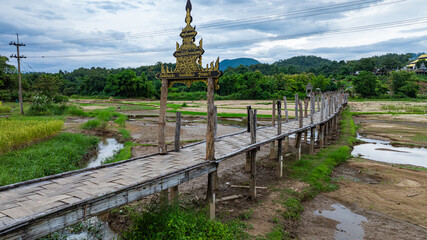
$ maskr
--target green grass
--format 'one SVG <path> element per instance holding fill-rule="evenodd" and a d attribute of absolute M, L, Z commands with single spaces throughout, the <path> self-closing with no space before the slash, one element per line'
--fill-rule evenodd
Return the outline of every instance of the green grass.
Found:
<path fill-rule="evenodd" d="M 129 141 L 124 144 L 124 148 L 123 148 L 117 153 L 114 156 L 107 159 L 103 162 L 103 164 L 107 164 L 121 161 L 130 159 L 131 157 L 132 159 L 132 147 L 136 145 L 132 142 Z"/>
<path fill-rule="evenodd" d="M 98 142 L 98 138 L 94 137 L 90 137 L 80 134 L 62 133 L 51 139 L 20 150 L 10 152 L 0 156 L 0 185 L 7 185 L 19 182 L 47 176 L 64 172 L 75 170 L 83 167 L 83 156 L 96 146 Z"/>
<path fill-rule="evenodd" d="M 382 105 L 380 109 L 385 110 L 389 112 L 396 112 L 415 113 L 419 113 L 423 114 L 427 113 L 427 105 L 420 105 L 416 106 L 412 105 Z"/>
<path fill-rule="evenodd" d="M 411 139 L 417 142 L 427 142 L 427 135 L 420 133 L 415 133 L 417 134 L 413 137 L 411 137 Z"/>
<path fill-rule="evenodd" d="M 69 106 L 66 112 L 66 114 L 74 116 L 77 116 L 86 117 L 90 115 L 86 112 L 80 107 L 74 105 L 70 105 L 72 106 Z"/>
<path fill-rule="evenodd" d="M 107 127 L 107 123 L 98 119 L 93 119 L 88 121 L 83 124 L 82 124 L 81 128 L 83 129 L 90 130 L 103 130 Z"/>
<path fill-rule="evenodd" d="M 33 142 L 42 139 L 50 137 L 58 133 L 62 129 L 63 125 L 63 121 L 57 120 L 51 120 L 48 118 L 40 118 L 18 117 L 14 117 L 9 119 L 0 119 L 0 154 L 7 152 L 25 145 L 31 144 Z"/>
<path fill-rule="evenodd" d="M 132 139 L 131 135 L 129 131 L 123 128 L 121 128 L 120 127 L 119 132 L 123 137 L 125 140 L 129 140 Z"/>
<path fill-rule="evenodd" d="M 0 105 L 0 113 L 9 113 L 13 110 L 12 109 L 11 107 L 3 106 Z"/>
<path fill-rule="evenodd" d="M 246 239 L 247 235 L 243 231 L 240 223 L 236 221 L 225 223 L 215 220 L 210 220 L 205 216 L 205 211 L 190 206 L 180 207 L 184 204 L 175 203 L 170 205 L 156 204 L 150 204 L 141 212 L 128 208 L 129 213 L 132 217 L 132 224 L 129 229 L 122 234 L 121 239 L 154 239 L 159 240 L 163 239 L 167 240 L 196 239 Z"/>

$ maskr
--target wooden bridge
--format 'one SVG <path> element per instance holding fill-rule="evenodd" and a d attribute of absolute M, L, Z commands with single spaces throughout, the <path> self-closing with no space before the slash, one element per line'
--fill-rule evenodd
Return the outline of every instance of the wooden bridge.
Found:
<path fill-rule="evenodd" d="M 265 127 L 256 127 L 256 111 L 248 108 L 250 124 L 247 130 L 215 138 L 215 161 L 205 161 L 206 141 L 180 147 L 179 152 L 169 151 L 166 155 L 160 154 L 155 154 L 97 167 L 70 172 L 6 186 L 0 187 L 0 239 L 34 239 L 62 229 L 75 224 L 89 217 L 94 216 L 118 207 L 141 199 L 152 194 L 170 189 L 171 194 L 177 195 L 177 185 L 209 173 L 208 192 L 207 200 L 210 205 L 210 213 L 212 218 L 215 210 L 214 178 L 219 163 L 229 158 L 243 153 L 247 153 L 247 164 L 246 168 L 250 173 L 250 186 L 249 193 L 251 197 L 256 197 L 256 171 L 255 162 L 257 149 L 261 146 L 270 143 L 277 142 L 275 151 L 278 155 L 278 175 L 282 175 L 281 155 L 285 153 L 282 149 L 282 141 L 295 133 L 296 139 L 296 156 L 300 159 L 302 137 L 304 133 L 307 141 L 307 132 L 311 131 L 310 142 L 310 153 L 314 152 L 315 141 L 322 148 L 329 132 L 338 128 L 338 117 L 341 110 L 345 107 L 347 100 L 347 94 L 329 94 L 307 100 L 304 108 L 301 101 L 297 101 L 296 107 L 297 115 L 296 120 L 288 121 L 286 98 L 284 101 L 286 117 L 281 116 L 281 107 L 278 101 L 277 116 L 272 118 L 278 123 Z M 311 106 L 307 115 L 308 102 Z M 317 131 L 317 142 L 315 138 L 315 131 Z"/>

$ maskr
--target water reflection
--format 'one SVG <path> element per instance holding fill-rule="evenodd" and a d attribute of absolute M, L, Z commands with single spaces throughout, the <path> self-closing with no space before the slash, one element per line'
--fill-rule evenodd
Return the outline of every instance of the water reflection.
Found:
<path fill-rule="evenodd" d="M 338 231 L 335 232 L 335 240 L 360 239 L 364 239 L 364 230 L 360 223 L 368 220 L 365 217 L 354 213 L 350 210 L 344 206 L 340 204 L 332 204 L 331 207 L 335 209 L 332 211 L 321 211 L 317 210 L 313 212 L 316 215 L 322 216 L 339 222 L 337 226 Z"/>
<path fill-rule="evenodd" d="M 393 147 L 390 142 L 371 139 L 365 138 L 358 135 L 358 139 L 368 143 L 355 146 L 352 152 L 352 156 L 360 156 L 367 159 L 383 162 L 397 164 L 404 164 L 418 166 L 427 168 L 427 149 L 425 148 Z"/>
<path fill-rule="evenodd" d="M 96 155 L 90 159 L 89 163 L 87 167 L 89 168 L 92 167 L 96 167 L 102 165 L 103 162 L 108 158 L 114 156 L 114 154 L 120 150 L 124 147 L 124 145 L 118 142 L 116 139 L 112 138 L 105 138 L 101 140 L 101 141 L 98 145 L 98 151 Z"/>

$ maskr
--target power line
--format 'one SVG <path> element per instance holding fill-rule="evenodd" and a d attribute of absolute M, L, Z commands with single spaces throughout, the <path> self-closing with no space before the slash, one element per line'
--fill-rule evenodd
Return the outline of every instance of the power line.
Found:
<path fill-rule="evenodd" d="M 427 16 L 422 18 L 416 18 L 376 24 L 366 25 L 359 26 L 346 28 L 336 29 L 321 31 L 316 31 L 301 33 L 294 34 L 280 35 L 272 37 L 267 37 L 244 40 L 231 41 L 206 44 L 204 46 L 213 47 L 235 45 L 247 44 L 251 44 L 268 41 L 291 39 L 308 36 L 317 35 L 330 35 L 348 33 L 352 33 L 368 31 L 382 29 L 386 29 L 405 26 L 427 23 Z M 134 54 L 155 53 L 172 51 L 175 49 L 172 47 L 168 48 L 146 49 L 142 50 L 121 52 L 108 52 L 89 54 L 64 55 L 42 56 L 31 56 L 31 58 L 64 58 L 85 57 L 106 56 L 110 56 L 128 54 Z"/>
<path fill-rule="evenodd" d="M 346 3 L 342 3 L 326 6 L 286 12 L 260 16 L 249 18 L 238 19 L 234 20 L 217 22 L 199 25 L 198 27 L 204 29 L 230 28 L 275 21 L 281 21 L 299 18 L 316 16 L 340 12 L 346 11 L 357 10 L 369 7 L 375 7 L 398 3 L 403 2 L 408 0 L 398 0 L 390 2 L 378 4 L 371 6 L 368 4 L 377 3 L 379 0 L 371 0 L 367 1 L 360 0 Z M 76 44 L 83 43 L 87 41 L 95 41 L 98 39 L 103 39 L 97 42 L 122 40 L 126 39 L 135 38 L 154 37 L 174 34 L 181 29 L 179 28 L 173 28 L 169 29 L 160 30 L 138 33 L 122 36 L 98 37 L 88 38 L 69 40 L 65 40 L 60 42 L 40 43 L 31 43 L 31 45 L 61 45 L 65 43 Z M 359 6 L 362 4 L 368 6 Z"/>

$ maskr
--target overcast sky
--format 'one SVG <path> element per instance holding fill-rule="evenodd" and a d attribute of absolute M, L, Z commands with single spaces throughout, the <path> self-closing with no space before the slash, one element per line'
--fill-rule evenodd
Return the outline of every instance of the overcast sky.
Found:
<path fill-rule="evenodd" d="M 204 39 L 204 64 L 214 60 L 219 56 L 221 60 L 243 57 L 255 58 L 261 62 L 269 63 L 299 55 L 315 55 L 334 60 L 349 60 L 388 53 L 427 52 L 427 27 L 426 0 L 385 0 L 381 1 L 357 0 L 193 0 L 193 25 L 199 33 L 195 40 Z M 151 65 L 157 62 L 176 62 L 172 55 L 177 41 L 181 43 L 180 31 L 184 26 L 186 0 L 10 0 L 0 0 L 0 55 L 8 57 L 12 54 L 16 54 L 16 49 L 8 43 L 16 40 L 16 33 L 20 34 L 20 41 L 27 45 L 21 48 L 21 54 L 27 56 L 23 61 L 22 68 L 23 72 L 36 71 L 57 72 L 61 70 L 71 71 L 80 67 L 103 67 L 112 68 Z M 10 63 L 16 65 L 16 59 L 10 59 Z"/>

